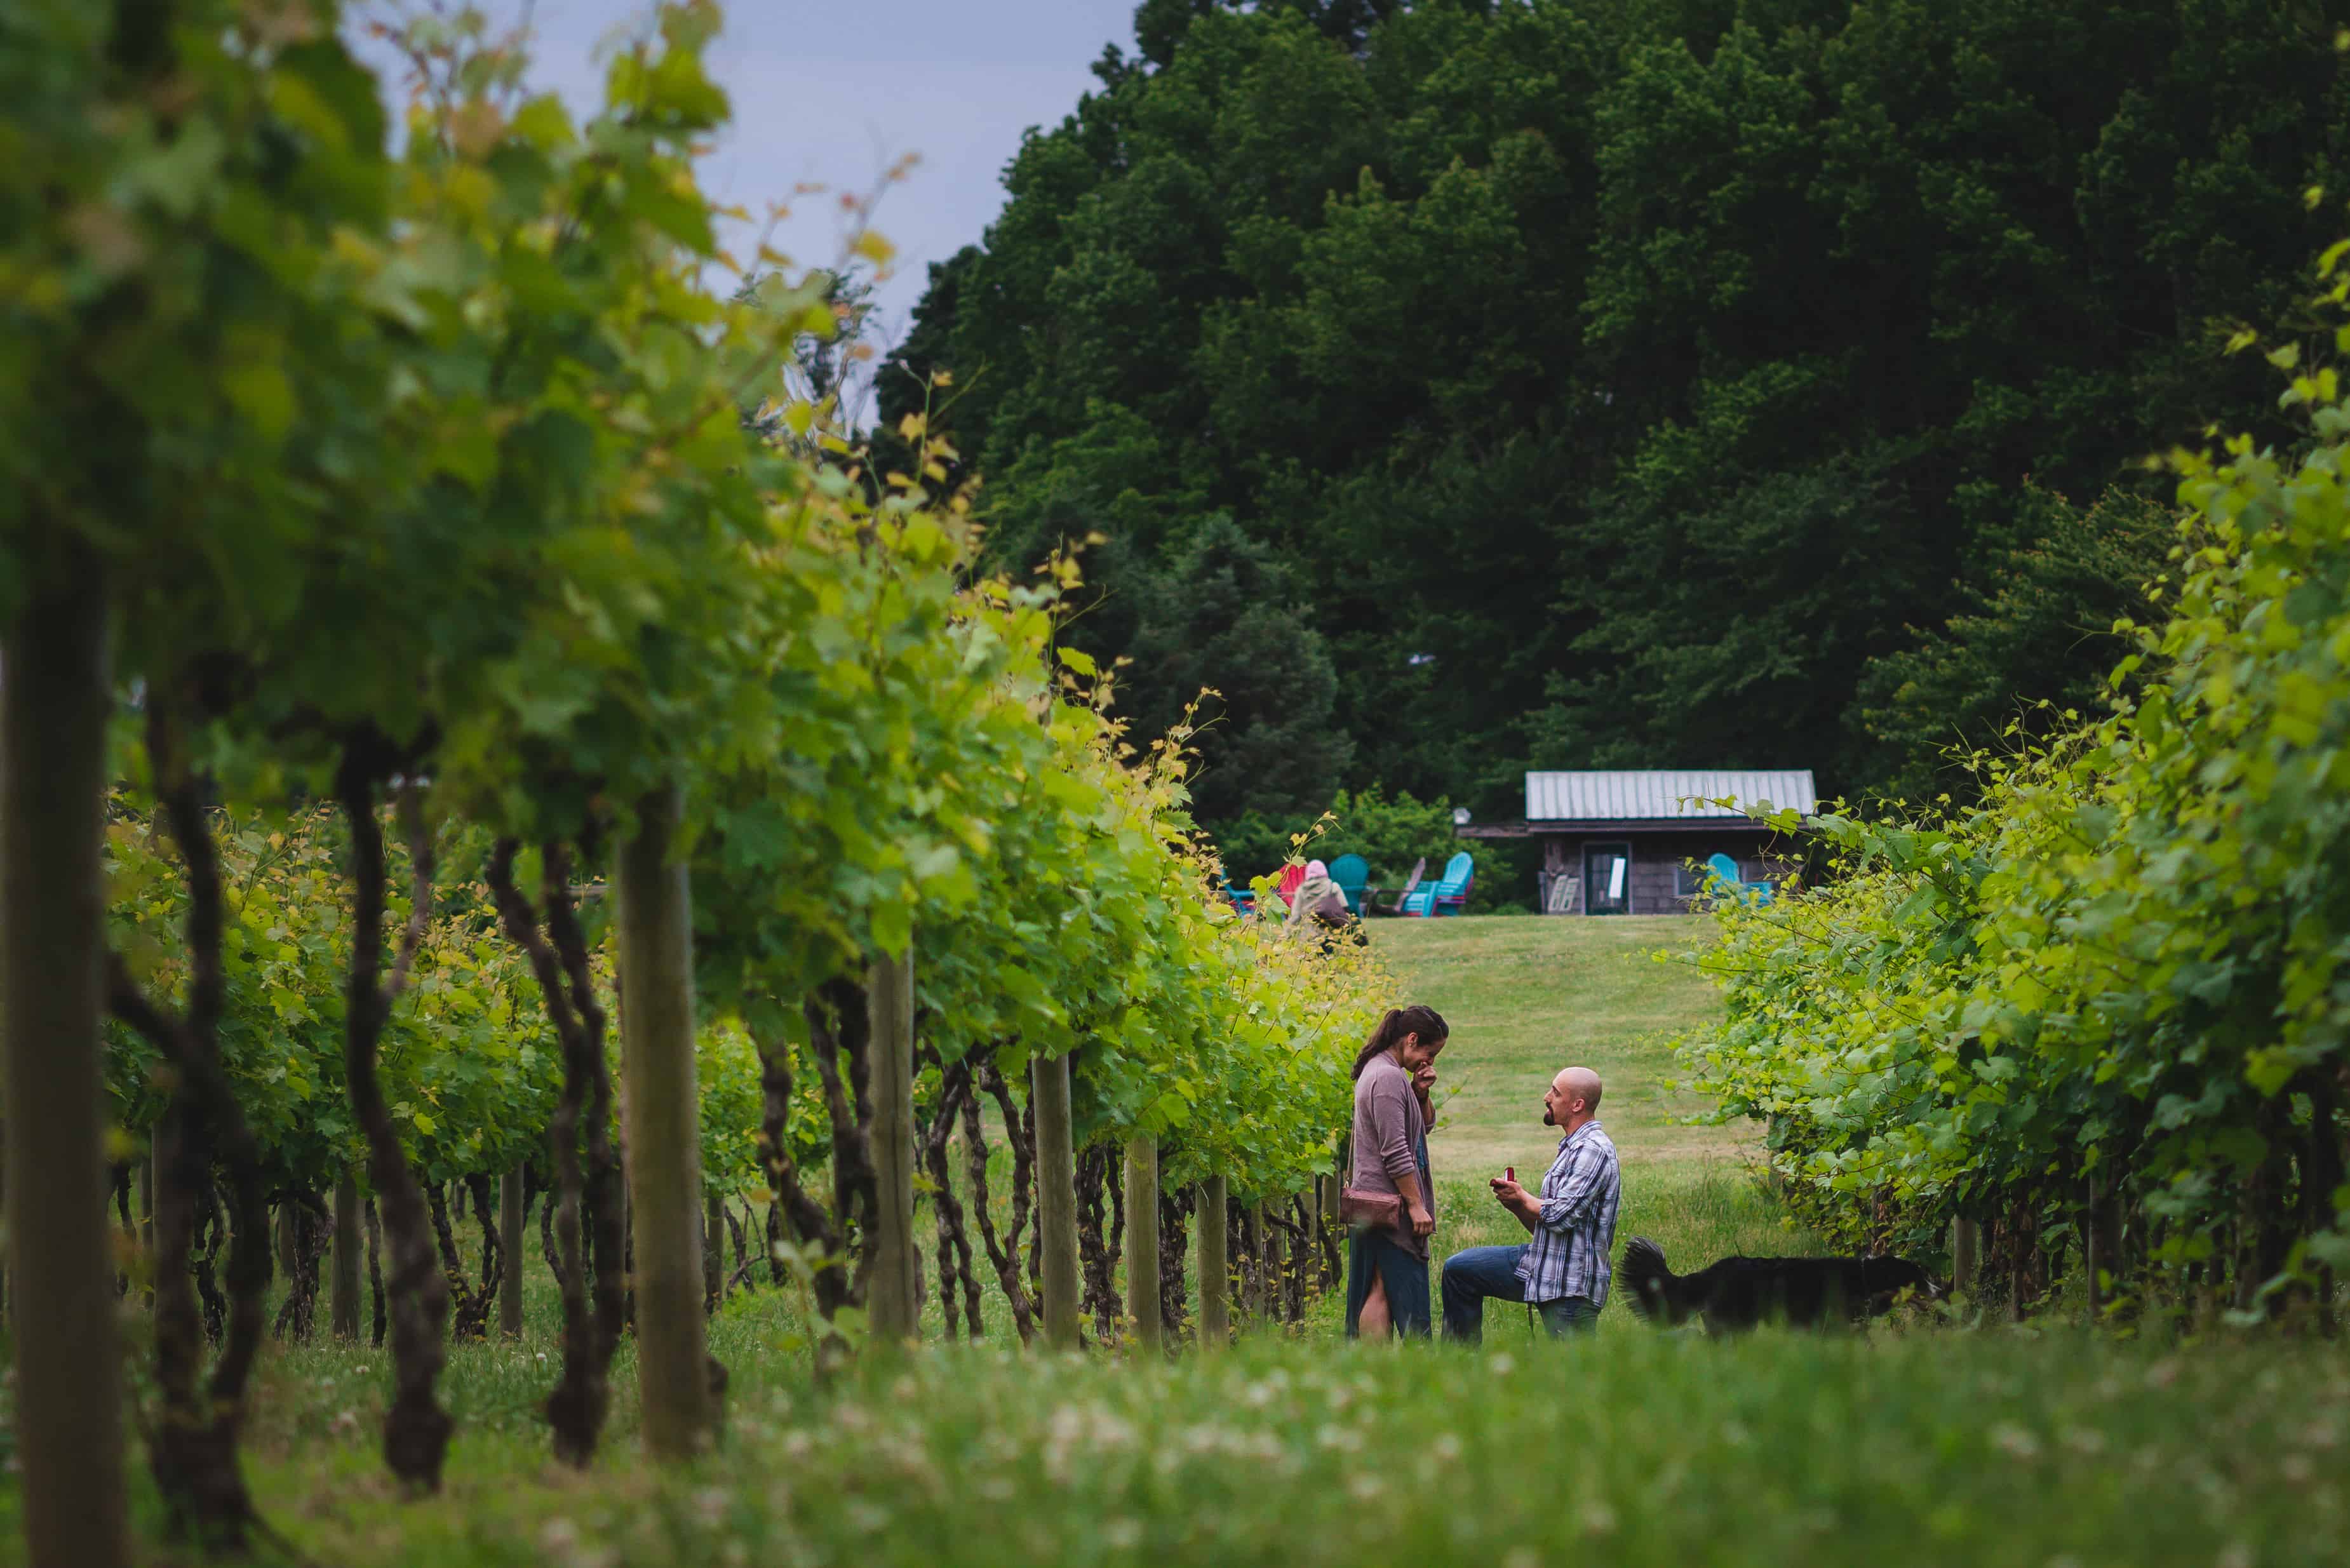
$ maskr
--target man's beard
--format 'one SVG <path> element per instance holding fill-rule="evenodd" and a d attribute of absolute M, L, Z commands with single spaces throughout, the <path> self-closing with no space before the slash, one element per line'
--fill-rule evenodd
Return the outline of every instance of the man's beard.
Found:
<path fill-rule="evenodd" d="M 1546 1106 L 1543 1120 L 1545 1127 L 1553 1127 L 1557 1126 L 1554 1114 L 1550 1108 Z"/>

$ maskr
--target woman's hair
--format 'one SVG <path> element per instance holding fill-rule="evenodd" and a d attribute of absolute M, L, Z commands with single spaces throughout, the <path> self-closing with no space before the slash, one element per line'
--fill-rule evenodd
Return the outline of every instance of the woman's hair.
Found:
<path fill-rule="evenodd" d="M 1357 1055 L 1353 1064 L 1352 1076 L 1357 1079 L 1375 1057 L 1391 1050 L 1408 1035 L 1416 1035 L 1423 1042 L 1441 1042 L 1449 1037 L 1449 1026 L 1440 1015 L 1427 1005 L 1416 1005 L 1388 1011 Z"/>

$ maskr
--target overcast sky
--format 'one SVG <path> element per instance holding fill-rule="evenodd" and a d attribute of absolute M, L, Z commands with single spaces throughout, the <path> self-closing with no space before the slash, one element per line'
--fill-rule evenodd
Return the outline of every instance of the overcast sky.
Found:
<path fill-rule="evenodd" d="M 709 58 L 733 101 L 734 124 L 703 170 L 705 186 L 718 200 L 760 213 L 804 182 L 862 190 L 903 153 L 919 153 L 920 165 L 886 195 L 872 225 L 899 248 L 895 274 L 879 291 L 888 337 L 899 337 L 926 280 L 926 265 L 978 239 L 1002 206 L 1001 173 L 1027 127 L 1055 125 L 1096 83 L 1087 68 L 1111 41 L 1131 52 L 1132 0 L 726 0 L 726 27 Z M 538 79 L 560 91 L 579 113 L 601 100 L 598 47 L 650 13 L 646 0 L 536 0 L 533 16 Z M 831 262 L 840 243 L 837 205 L 803 199 L 775 244 L 803 265 Z M 492 16 L 518 17 L 524 0 L 485 0 Z"/>

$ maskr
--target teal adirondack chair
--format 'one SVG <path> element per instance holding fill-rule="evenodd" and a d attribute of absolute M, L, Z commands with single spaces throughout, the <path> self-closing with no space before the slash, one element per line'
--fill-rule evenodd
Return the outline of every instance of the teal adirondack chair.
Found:
<path fill-rule="evenodd" d="M 1707 865 L 1721 886 L 1723 893 L 1740 901 L 1757 906 L 1767 905 L 1773 902 L 1773 889 L 1768 881 L 1748 882 L 1742 880 L 1739 866 L 1727 854 L 1716 853 L 1710 857 Z"/>
<path fill-rule="evenodd" d="M 1440 879 L 1433 884 L 1424 884 L 1405 899 L 1401 914 L 1424 917 L 1458 915 L 1465 905 L 1473 879 L 1473 858 L 1468 852 L 1460 852 L 1451 858 Z"/>
<path fill-rule="evenodd" d="M 1339 857 L 1328 864 L 1329 876 L 1344 897 L 1351 913 L 1359 919 L 1363 917 L 1369 868 L 1367 860 L 1360 855 L 1349 853 Z"/>

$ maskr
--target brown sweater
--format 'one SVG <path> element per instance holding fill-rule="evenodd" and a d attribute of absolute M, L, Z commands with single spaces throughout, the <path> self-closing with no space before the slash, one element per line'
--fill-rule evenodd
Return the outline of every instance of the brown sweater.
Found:
<path fill-rule="evenodd" d="M 1423 1204 L 1434 1214 L 1432 1182 L 1418 1163 L 1415 1149 L 1420 1146 L 1427 1131 L 1424 1115 L 1409 1074 L 1389 1054 L 1375 1055 L 1356 1082 L 1352 1129 L 1352 1169 L 1348 1185 L 1364 1191 L 1400 1193 L 1396 1178 L 1409 1174 L 1418 1179 Z M 1391 1239 L 1417 1257 L 1428 1256 L 1427 1239 L 1412 1235 L 1408 1204 L 1399 1215 L 1398 1228 Z"/>

